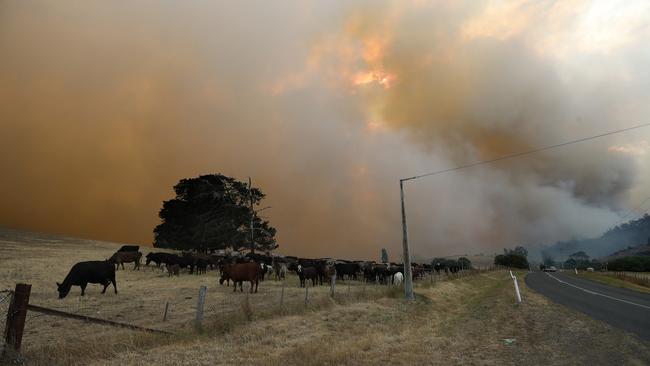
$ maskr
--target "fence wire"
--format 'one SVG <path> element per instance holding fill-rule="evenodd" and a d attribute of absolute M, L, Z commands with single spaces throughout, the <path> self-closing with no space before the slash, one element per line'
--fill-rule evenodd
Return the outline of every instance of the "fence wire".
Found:
<path fill-rule="evenodd" d="M 5 340 L 6 332 L 6 324 L 7 316 L 12 299 L 13 291 L 9 290 L 2 290 L 0 293 L 0 333 L 1 331 L 0 338 L 0 354 L 3 350 L 3 348 L 6 343 L 6 338 Z"/>
<path fill-rule="evenodd" d="M 220 333 L 245 322 L 273 318 L 277 316 L 296 315 L 311 311 L 327 310 L 334 306 L 386 297 L 399 297 L 403 290 L 393 285 L 364 282 L 360 275 L 359 280 L 337 280 L 333 296 L 330 281 L 314 286 L 308 281 L 307 288 L 300 288 L 296 275 L 288 275 L 284 282 L 269 280 L 260 283 L 257 293 L 249 295 L 250 283 L 244 283 L 243 292 L 233 292 L 233 283 L 220 285 L 215 281 L 203 282 L 207 287 L 201 326 L 196 323 L 199 287 L 191 288 L 184 285 L 176 289 L 170 279 L 170 288 L 174 291 L 166 296 L 149 296 L 143 292 L 136 298 L 108 297 L 106 301 L 119 300 L 111 306 L 125 304 L 129 306 L 114 312 L 102 302 L 95 302 L 93 297 L 86 299 L 79 297 L 76 306 L 59 307 L 63 311 L 81 316 L 92 317 L 178 334 L 186 334 L 196 330 Z M 75 348 L 68 348 L 67 343 L 78 348 L 81 343 L 89 348 L 126 343 L 145 337 L 140 333 L 130 333 L 135 330 L 113 327 L 106 324 L 91 324 L 82 320 L 28 311 L 23 343 L 32 353 L 37 353 L 47 345 L 75 352 Z M 439 282 L 450 280 L 481 271 L 468 271 L 468 273 L 451 274 L 439 273 L 426 273 L 415 281 L 416 287 L 435 286 Z M 11 299 L 11 293 L 0 290 L 0 330 L 4 331 L 6 315 Z M 53 305 L 36 303 L 31 305 Z"/>

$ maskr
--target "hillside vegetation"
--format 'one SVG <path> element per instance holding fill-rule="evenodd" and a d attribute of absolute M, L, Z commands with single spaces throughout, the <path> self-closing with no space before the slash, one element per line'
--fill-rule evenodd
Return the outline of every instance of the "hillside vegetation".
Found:
<path fill-rule="evenodd" d="M 605 257 L 617 252 L 631 247 L 635 247 L 649 244 L 650 236 L 650 215 L 646 214 L 637 220 L 633 220 L 611 228 L 598 238 L 584 239 L 574 239 L 566 241 L 560 241 L 544 249 L 542 251 L 558 260 L 566 259 L 570 254 L 581 251 L 586 252 L 591 258 Z"/>

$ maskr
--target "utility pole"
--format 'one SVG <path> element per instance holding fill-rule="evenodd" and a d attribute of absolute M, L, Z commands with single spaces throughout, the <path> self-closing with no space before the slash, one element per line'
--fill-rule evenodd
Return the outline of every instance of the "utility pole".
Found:
<path fill-rule="evenodd" d="M 403 238 L 403 257 L 405 286 L 404 287 L 405 293 L 405 297 L 410 300 L 414 300 L 415 299 L 413 291 L 412 276 L 410 254 L 408 242 L 408 238 L 405 207 L 404 193 L 404 189 L 403 184 L 405 180 L 400 178 L 400 187 L 401 209 L 402 220 Z"/>
<path fill-rule="evenodd" d="M 250 176 L 249 179 L 249 186 L 250 208 L 251 215 L 250 220 L 250 228 L 251 242 L 250 246 L 251 254 L 254 254 L 255 250 L 254 231 L 254 219 L 255 213 L 253 209 L 252 183 Z"/>

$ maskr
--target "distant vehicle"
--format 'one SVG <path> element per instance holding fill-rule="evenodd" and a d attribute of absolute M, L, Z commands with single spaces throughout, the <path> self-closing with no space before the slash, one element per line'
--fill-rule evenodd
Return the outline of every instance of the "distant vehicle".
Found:
<path fill-rule="evenodd" d="M 587 270 L 589 272 L 594 272 L 594 268 L 590 267 L 588 267 Z"/>
<path fill-rule="evenodd" d="M 548 272 L 556 272 L 557 270 L 558 269 L 554 266 L 550 266 L 546 268 L 545 271 Z"/>

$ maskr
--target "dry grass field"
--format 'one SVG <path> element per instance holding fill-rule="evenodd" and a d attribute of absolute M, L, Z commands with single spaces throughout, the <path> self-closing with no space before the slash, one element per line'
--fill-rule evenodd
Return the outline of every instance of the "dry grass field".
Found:
<path fill-rule="evenodd" d="M 417 301 L 402 301 L 400 289 L 352 284 L 338 283 L 334 299 L 329 297 L 329 286 L 310 288 L 308 306 L 304 304 L 305 290 L 297 288 L 297 279 L 291 276 L 285 284 L 283 306 L 279 306 L 282 282 L 268 281 L 262 282 L 258 295 L 232 294 L 232 288 L 218 285 L 216 270 L 200 276 L 183 274 L 178 278 L 169 278 L 159 270 L 144 267 L 139 271 L 132 271 L 132 265 L 117 274 L 119 295 L 110 290 L 102 296 L 99 285 L 89 285 L 86 297 L 80 297 L 78 286 L 63 301 L 57 298 L 55 282 L 63 279 L 72 264 L 78 261 L 105 259 L 117 249 L 117 244 L 56 237 L 2 229 L 0 233 L 0 287 L 11 288 L 18 282 L 32 283 L 31 303 L 71 312 L 175 332 L 172 336 L 149 334 L 33 313 L 28 314 L 22 353 L 28 365 L 215 365 L 298 365 L 342 364 L 349 365 L 404 364 L 487 365 L 522 364 L 617 364 L 642 365 L 650 363 L 650 343 L 555 304 L 527 289 L 521 280 L 523 303 L 515 306 L 511 280 L 505 271 L 486 272 L 437 282 L 432 287 L 429 279 L 416 283 Z M 202 284 L 208 287 L 204 331 L 198 335 L 193 328 L 198 289 Z M 168 322 L 161 322 L 165 302 L 172 303 Z"/>

